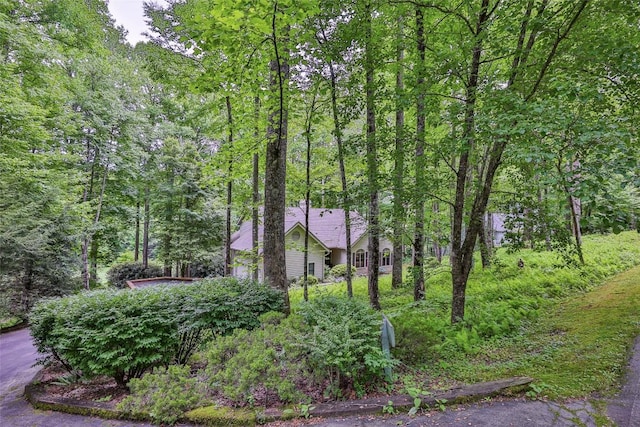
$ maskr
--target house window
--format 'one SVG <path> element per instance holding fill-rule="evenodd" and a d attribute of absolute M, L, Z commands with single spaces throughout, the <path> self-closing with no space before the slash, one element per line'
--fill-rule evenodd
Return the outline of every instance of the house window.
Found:
<path fill-rule="evenodd" d="M 299 231 L 297 230 L 295 230 L 292 234 L 292 240 L 294 241 L 298 241 L 300 239 L 301 235 Z"/>
<path fill-rule="evenodd" d="M 361 268 L 366 266 L 366 258 L 364 250 L 360 249 L 355 252 L 354 257 L 354 261 L 353 263 L 356 268 Z"/>
<path fill-rule="evenodd" d="M 387 266 L 391 265 L 391 252 L 389 248 L 385 248 L 382 252 L 381 257 L 381 266 Z"/>
<path fill-rule="evenodd" d="M 315 263 L 309 263 L 308 266 L 308 274 L 310 275 L 314 275 L 315 277 Z"/>

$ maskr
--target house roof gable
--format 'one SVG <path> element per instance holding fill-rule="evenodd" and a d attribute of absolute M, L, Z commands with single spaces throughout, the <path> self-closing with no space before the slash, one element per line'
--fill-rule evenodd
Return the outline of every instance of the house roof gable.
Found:
<path fill-rule="evenodd" d="M 346 249 L 345 215 L 343 209 L 315 208 L 309 208 L 309 231 L 319 243 L 328 249 Z M 232 250 L 247 251 L 252 249 L 252 225 L 250 220 L 242 223 L 238 231 L 233 234 L 231 240 L 231 246 Z M 285 235 L 298 223 L 304 230 L 305 214 L 304 209 L 299 207 L 288 207 L 285 213 Z M 351 240 L 352 244 L 359 240 L 366 231 L 366 224 L 363 218 L 356 212 L 350 212 L 351 222 Z M 259 244 L 261 244 L 264 230 L 262 223 L 259 224 Z"/>

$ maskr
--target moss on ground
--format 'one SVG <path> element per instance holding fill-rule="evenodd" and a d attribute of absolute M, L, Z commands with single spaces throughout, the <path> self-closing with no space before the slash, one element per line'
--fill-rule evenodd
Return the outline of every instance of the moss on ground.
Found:
<path fill-rule="evenodd" d="M 192 410 L 185 414 L 185 420 L 199 424 L 209 426 L 251 426 L 256 424 L 256 414 L 251 411 L 240 409 L 235 409 L 213 405 Z"/>

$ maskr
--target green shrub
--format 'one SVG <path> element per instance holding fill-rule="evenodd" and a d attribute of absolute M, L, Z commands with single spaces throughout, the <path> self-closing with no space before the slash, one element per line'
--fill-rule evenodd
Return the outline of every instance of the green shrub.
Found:
<path fill-rule="evenodd" d="M 258 405 L 267 406 L 278 401 L 285 403 L 295 403 L 305 399 L 304 393 L 297 391 L 296 379 L 311 380 L 311 375 L 305 368 L 303 353 L 295 345 L 294 336 L 298 335 L 301 327 L 301 319 L 293 315 L 283 320 L 282 316 L 269 313 L 262 317 L 265 322 L 262 326 L 251 331 L 237 330 L 231 335 L 218 337 L 209 344 L 206 350 L 207 367 L 206 371 L 211 388 L 220 392 L 238 405 Z"/>
<path fill-rule="evenodd" d="M 126 385 L 130 379 L 139 377 L 150 368 L 175 362 L 184 364 L 196 348 L 207 330 L 216 335 L 227 334 L 238 328 L 253 328 L 259 325 L 258 315 L 268 311 L 281 310 L 283 296 L 277 291 L 262 285 L 227 278 L 219 280 L 212 279 L 181 286 L 163 286 L 134 290 L 107 290 L 88 292 L 68 297 L 43 301 L 36 306 L 30 316 L 32 336 L 39 352 L 44 355 L 42 361 L 53 358 L 59 361 L 70 371 L 81 371 L 85 376 L 106 375 L 113 377 L 119 385 Z"/>
<path fill-rule="evenodd" d="M 307 277 L 308 285 L 310 286 L 317 285 L 319 282 L 318 278 L 313 275 L 308 275 Z M 304 276 L 300 276 L 296 281 L 295 284 L 298 286 L 303 286 L 304 284 Z"/>
<path fill-rule="evenodd" d="M 237 330 L 230 336 L 218 337 L 208 345 L 206 352 L 207 366 L 206 370 L 211 388 L 217 390 L 238 405 L 255 404 L 267 405 L 278 400 L 282 403 L 295 403 L 314 398 L 302 393 L 308 389 L 317 389 L 318 383 L 325 387 L 325 394 L 338 398 L 344 391 L 362 393 L 367 385 L 384 377 L 384 368 L 394 365 L 394 361 L 387 358 L 382 351 L 380 341 L 381 316 L 365 303 L 352 299 L 324 295 L 301 305 L 297 313 L 277 323 L 283 316 L 269 313 L 262 316 L 263 323 L 261 327 L 251 331 Z"/>
<path fill-rule="evenodd" d="M 189 366 L 172 365 L 167 368 L 157 368 L 152 373 L 148 373 L 138 379 L 132 379 L 129 383 L 131 394 L 118 404 L 118 409 L 130 415 L 137 417 L 143 414 L 148 414 L 156 422 L 164 424 L 173 424 L 187 411 L 208 404 L 205 398 L 206 392 L 206 387 L 198 378 L 192 377 Z"/>
<path fill-rule="evenodd" d="M 352 386 L 360 389 L 367 381 L 384 376 L 384 367 L 391 366 L 394 362 L 384 357 L 380 343 L 381 316 L 364 302 L 354 299 L 326 295 L 301 304 L 298 311 L 308 326 L 299 338 L 298 345 L 308 353 L 309 362 L 316 373 L 328 378 L 334 390 L 338 393 L 341 387 Z"/>
<path fill-rule="evenodd" d="M 344 277 L 346 276 L 347 268 L 346 264 L 338 264 L 334 266 L 330 269 L 330 274 L 335 277 Z M 352 276 L 355 276 L 357 270 L 355 266 L 351 266 L 352 274 Z"/>
<path fill-rule="evenodd" d="M 111 285 L 120 288 L 126 288 L 127 286 L 126 282 L 129 280 L 143 279 L 148 278 L 159 277 L 163 275 L 163 270 L 159 266 L 151 265 L 145 268 L 142 263 L 131 262 L 129 263 L 118 264 L 110 268 L 107 274 L 108 280 Z"/>

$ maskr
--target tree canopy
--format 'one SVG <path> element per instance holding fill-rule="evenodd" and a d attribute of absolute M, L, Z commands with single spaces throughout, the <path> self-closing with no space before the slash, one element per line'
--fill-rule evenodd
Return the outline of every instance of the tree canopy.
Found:
<path fill-rule="evenodd" d="M 170 0 L 164 6 L 148 2 L 144 8 L 152 31 L 150 40 L 131 47 L 109 14 L 105 1 L 0 0 L 0 283 L 25 308 L 39 295 L 61 293 L 97 284 L 99 268 L 127 259 L 161 263 L 166 275 L 192 275 L 199 271 L 230 273 L 229 238 L 243 220 L 257 217 L 258 207 L 264 207 L 264 251 L 254 238 L 254 264 L 264 263 L 265 279 L 286 294 L 284 227 L 285 208 L 307 198 L 313 206 L 361 212 L 368 219 L 370 304 L 378 309 L 379 238 L 386 235 L 394 241 L 394 262 L 411 263 L 415 299 L 424 297 L 424 257 L 448 258 L 452 272 L 452 322 L 464 321 L 466 284 L 478 248 L 485 266 L 490 264 L 493 241 L 489 213 L 505 214 L 510 245 L 559 250 L 567 262 L 580 263 L 582 232 L 615 232 L 640 226 L 640 148 L 636 126 L 640 97 L 638 49 L 640 42 L 640 4 L 622 0 L 483 0 L 431 1 L 323 0 L 289 1 Z M 403 280 L 396 269 L 395 286 Z"/>

